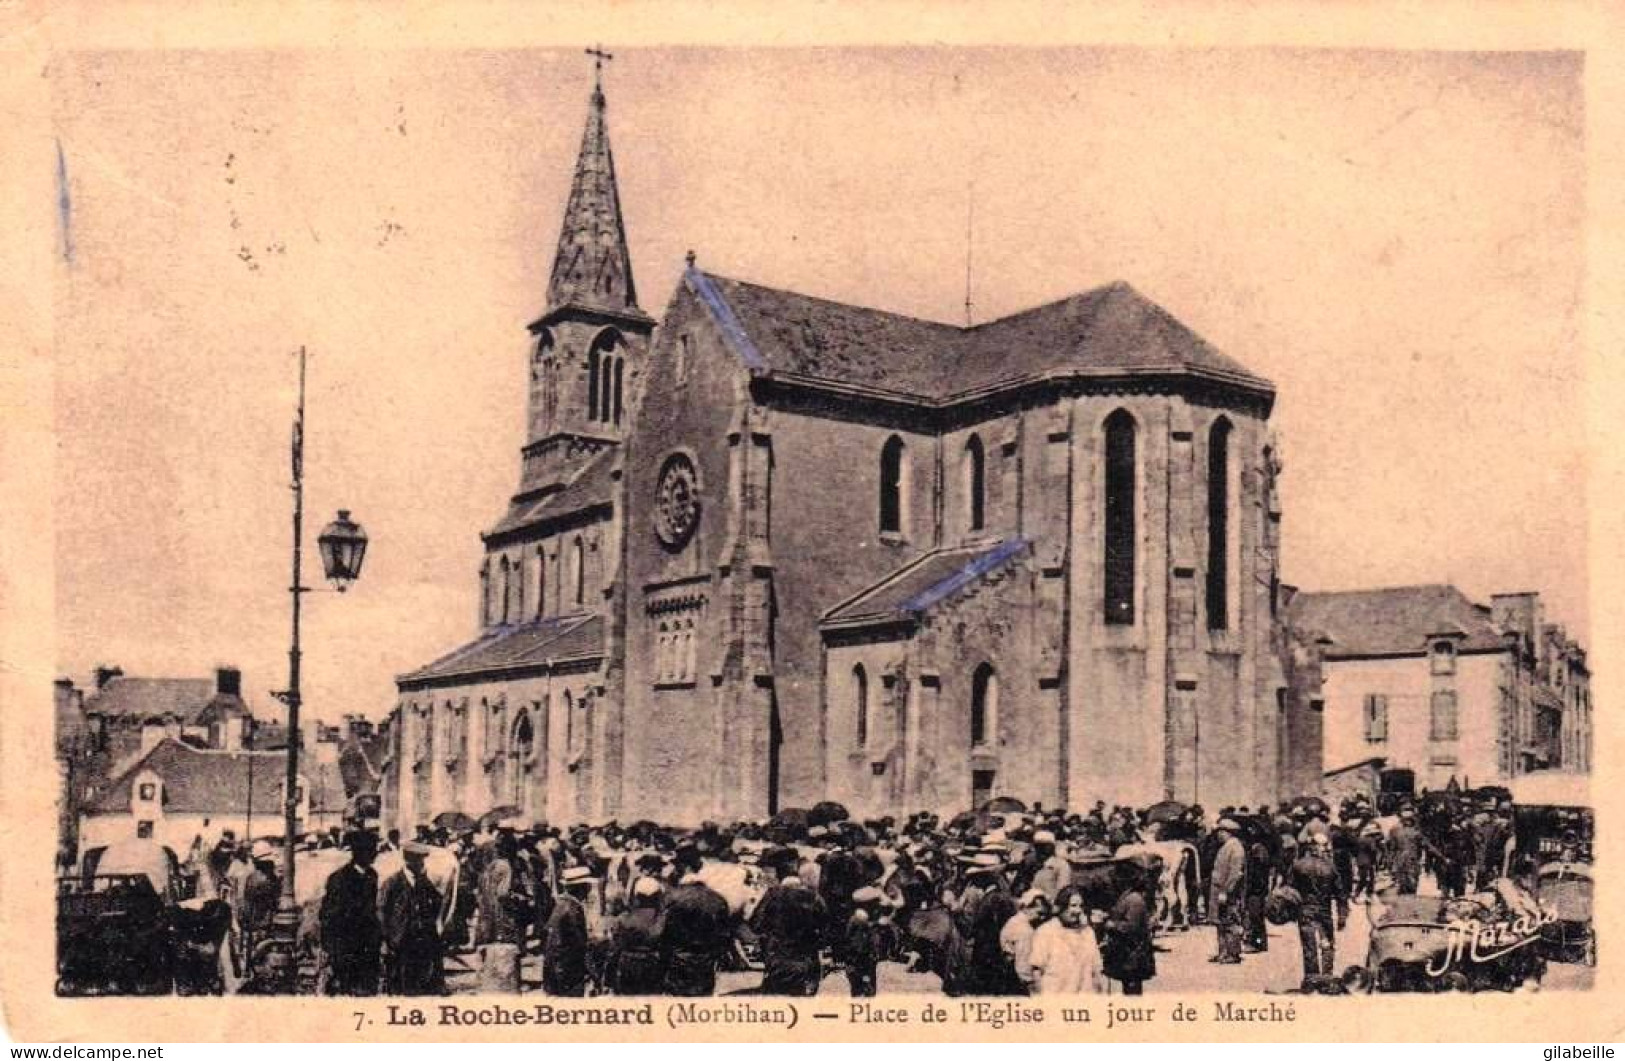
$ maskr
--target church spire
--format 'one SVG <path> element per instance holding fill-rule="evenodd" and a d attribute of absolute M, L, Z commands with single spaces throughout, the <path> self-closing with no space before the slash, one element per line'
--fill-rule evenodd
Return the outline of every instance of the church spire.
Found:
<path fill-rule="evenodd" d="M 606 103 L 601 80 L 602 62 L 613 57 L 600 49 L 587 49 L 595 60 L 595 83 L 547 294 L 549 313 L 568 306 L 644 316 L 637 302 L 606 122 Z"/>

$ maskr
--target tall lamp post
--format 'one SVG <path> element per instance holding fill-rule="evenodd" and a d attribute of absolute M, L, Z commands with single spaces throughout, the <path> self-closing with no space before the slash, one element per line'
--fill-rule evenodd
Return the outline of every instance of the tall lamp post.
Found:
<path fill-rule="evenodd" d="M 299 351 L 299 385 L 297 410 L 292 435 L 292 476 L 293 510 L 291 604 L 291 636 L 288 689 L 276 695 L 287 705 L 287 739 L 284 802 L 284 853 L 280 900 L 273 926 L 277 945 L 267 956 L 267 974 L 280 992 L 293 994 L 297 987 L 297 932 L 300 919 L 295 890 L 295 853 L 298 835 L 299 763 L 302 741 L 300 725 L 301 690 L 301 659 L 300 626 L 302 594 L 312 591 L 302 584 L 303 472 L 306 352 L 302 346 Z M 341 509 L 317 538 L 325 575 L 337 591 L 344 592 L 360 573 L 368 542 L 366 532 L 349 518 L 349 511 Z"/>

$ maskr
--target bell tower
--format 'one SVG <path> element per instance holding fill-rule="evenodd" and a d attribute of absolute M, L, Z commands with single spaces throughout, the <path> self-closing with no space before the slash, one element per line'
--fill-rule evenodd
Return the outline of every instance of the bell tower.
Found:
<path fill-rule="evenodd" d="M 623 441 L 654 321 L 638 305 L 608 134 L 601 68 L 613 56 L 597 48 L 587 50 L 595 61 L 595 83 L 549 281 L 546 309 L 529 327 L 532 338 L 529 359 L 529 401 L 520 495 L 542 495 L 562 487 L 594 455 Z"/>

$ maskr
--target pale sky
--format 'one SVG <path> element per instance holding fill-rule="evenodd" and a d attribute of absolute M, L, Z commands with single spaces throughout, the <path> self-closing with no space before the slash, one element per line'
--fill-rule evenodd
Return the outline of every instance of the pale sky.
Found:
<path fill-rule="evenodd" d="M 1587 609 L 1581 296 L 1585 202 L 1581 60 L 1574 54 L 1099 49 L 625 50 L 610 47 L 609 120 L 641 303 L 660 317 L 691 246 L 708 271 L 950 322 L 963 316 L 967 206 L 972 194 L 975 317 L 986 319 L 1122 278 L 1279 388 L 1273 422 L 1283 441 L 1285 579 L 1310 590 L 1451 581 L 1481 601 L 1497 590 L 1542 590 L 1551 617 L 1584 636 Z M 592 80 L 591 62 L 573 49 L 515 51 L 78 53 L 51 68 L 70 203 L 57 296 L 58 667 L 79 678 L 101 661 L 147 676 L 205 675 L 220 661 L 242 666 L 249 699 L 267 716 L 286 681 L 290 426 L 298 345 L 311 350 L 307 448 L 307 543 L 342 504 L 374 538 L 356 589 L 306 599 L 306 704 L 319 717 L 389 709 L 393 678 L 474 635 L 480 530 L 494 523 L 517 484 L 524 417 L 526 324 L 539 313 Z"/>

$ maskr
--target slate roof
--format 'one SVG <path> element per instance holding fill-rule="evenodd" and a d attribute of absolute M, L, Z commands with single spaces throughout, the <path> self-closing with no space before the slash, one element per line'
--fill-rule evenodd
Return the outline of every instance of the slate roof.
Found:
<path fill-rule="evenodd" d="M 1503 632 L 1491 621 L 1488 609 L 1475 603 L 1453 585 L 1436 584 L 1341 592 L 1298 593 L 1288 608 L 1288 621 L 1292 627 L 1331 638 L 1324 655 L 1330 659 L 1381 655 L 1424 654 L 1431 636 L 1452 633 L 1461 635 L 1457 642 L 1458 651 L 1497 650 L 1506 647 Z"/>
<path fill-rule="evenodd" d="M 423 683 L 437 679 L 471 677 L 484 673 L 545 665 L 568 660 L 593 658 L 603 653 L 604 625 L 600 615 L 575 614 L 495 627 L 482 636 L 461 646 L 424 667 L 400 676 L 397 681 L 403 684 Z"/>
<path fill-rule="evenodd" d="M 539 523 L 550 518 L 572 514 L 597 505 L 613 504 L 615 497 L 615 480 L 613 474 L 618 448 L 610 447 L 600 452 L 579 469 L 561 489 L 537 499 L 511 503 L 508 512 L 487 533 L 487 537 L 496 536 Z"/>
<path fill-rule="evenodd" d="M 1012 538 L 994 544 L 935 550 L 918 557 L 862 592 L 826 612 L 823 621 L 824 626 L 850 626 L 915 618 L 1026 551 L 1031 543 L 1024 538 Z"/>
<path fill-rule="evenodd" d="M 169 814 L 242 815 L 250 810 L 249 785 L 253 784 L 252 807 L 256 812 L 275 813 L 280 810 L 286 767 L 286 751 L 251 751 L 231 752 L 198 748 L 166 738 L 117 777 L 86 809 L 91 813 L 128 813 L 135 778 L 149 768 L 163 780 L 164 811 Z M 343 810 L 346 795 L 338 768 L 310 757 L 300 762 L 309 789 L 312 811 Z"/>
<path fill-rule="evenodd" d="M 1161 307 L 1120 281 L 1016 314 L 966 328 L 826 300 L 690 270 L 684 280 L 711 309 L 735 353 L 753 370 L 814 380 L 865 386 L 944 405 L 998 386 L 1062 375 L 1196 374 L 1273 394 L 1273 386 L 1206 342 Z"/>
<path fill-rule="evenodd" d="M 196 724 L 205 711 L 216 699 L 215 682 L 210 679 L 178 679 L 117 676 L 85 698 L 84 714 L 98 714 L 109 717 L 128 717 L 134 719 L 156 718 L 173 715 L 186 724 Z M 246 714 L 246 708 L 237 697 L 222 697 L 235 703 Z"/>

